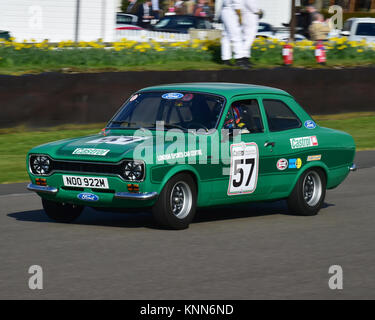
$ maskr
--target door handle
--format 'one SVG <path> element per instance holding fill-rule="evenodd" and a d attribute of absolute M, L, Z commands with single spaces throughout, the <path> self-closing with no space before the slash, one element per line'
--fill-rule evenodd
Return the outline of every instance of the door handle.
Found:
<path fill-rule="evenodd" d="M 270 146 L 274 147 L 275 146 L 275 142 L 266 142 L 264 145 L 264 147 L 269 147 Z"/>

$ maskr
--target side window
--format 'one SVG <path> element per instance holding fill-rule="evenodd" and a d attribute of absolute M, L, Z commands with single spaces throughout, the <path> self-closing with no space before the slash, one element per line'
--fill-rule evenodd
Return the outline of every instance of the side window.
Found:
<path fill-rule="evenodd" d="M 272 132 L 278 131 L 282 131 L 301 127 L 301 121 L 291 109 L 283 102 L 279 100 L 265 99 L 263 103 L 267 117 L 269 128 Z"/>
<path fill-rule="evenodd" d="M 246 133 L 259 133 L 264 131 L 263 125 L 260 112 L 259 106 L 256 99 L 246 100 L 237 101 L 233 103 L 225 121 L 224 128 L 235 128 L 242 129 Z"/>
<path fill-rule="evenodd" d="M 343 31 L 351 31 L 352 23 L 354 21 L 349 20 L 345 22 L 343 27 Z"/>

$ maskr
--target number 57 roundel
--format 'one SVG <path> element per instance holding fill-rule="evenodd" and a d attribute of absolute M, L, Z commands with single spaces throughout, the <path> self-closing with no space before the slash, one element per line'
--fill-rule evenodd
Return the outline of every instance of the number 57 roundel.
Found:
<path fill-rule="evenodd" d="M 241 143 L 237 144 L 231 144 L 231 159 L 230 176 L 228 190 L 228 195 L 237 195 L 251 193 L 255 191 L 257 183 L 258 175 L 259 159 L 259 155 L 258 148 L 256 143 Z"/>

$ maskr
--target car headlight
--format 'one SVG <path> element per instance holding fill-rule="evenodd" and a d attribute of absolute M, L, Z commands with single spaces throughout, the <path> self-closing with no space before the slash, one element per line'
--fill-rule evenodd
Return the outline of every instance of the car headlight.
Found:
<path fill-rule="evenodd" d="M 125 163 L 124 168 L 123 177 L 124 175 L 125 180 L 134 181 L 138 181 L 143 180 L 144 174 L 144 165 L 142 162 L 136 161 L 129 161 Z"/>
<path fill-rule="evenodd" d="M 52 168 L 52 164 L 51 159 L 47 156 L 41 155 L 37 155 L 39 156 L 31 156 L 30 159 L 30 169 L 33 174 L 40 175 L 46 175 L 50 173 Z"/>

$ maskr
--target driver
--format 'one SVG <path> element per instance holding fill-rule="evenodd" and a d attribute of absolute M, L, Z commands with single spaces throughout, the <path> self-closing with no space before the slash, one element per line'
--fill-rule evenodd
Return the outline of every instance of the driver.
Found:
<path fill-rule="evenodd" d="M 241 129 L 247 130 L 244 122 L 243 121 L 243 108 L 239 105 L 234 105 L 231 107 L 232 111 L 233 112 L 229 112 L 226 120 L 224 124 L 224 127 L 228 129 L 240 128 Z"/>

